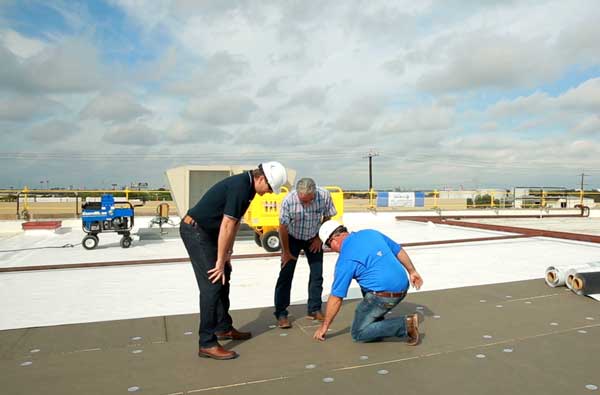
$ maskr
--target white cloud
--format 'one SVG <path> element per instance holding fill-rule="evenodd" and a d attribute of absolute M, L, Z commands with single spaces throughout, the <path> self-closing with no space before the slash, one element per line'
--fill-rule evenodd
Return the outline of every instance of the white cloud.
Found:
<path fill-rule="evenodd" d="M 481 130 L 487 132 L 493 132 L 497 130 L 499 126 L 497 122 L 485 122 L 485 123 L 481 125 Z"/>
<path fill-rule="evenodd" d="M 571 132 L 578 134 L 585 135 L 598 135 L 600 138 L 600 115 L 596 114 L 597 115 L 592 115 L 583 119 L 572 128 Z"/>
<path fill-rule="evenodd" d="M 525 97 L 521 96 L 511 100 L 502 100 L 496 103 L 487 110 L 487 112 L 491 117 L 495 118 L 510 117 L 525 114 L 538 114 L 552 109 L 554 106 L 551 98 L 547 93 L 538 92 Z"/>
<path fill-rule="evenodd" d="M 134 123 L 124 126 L 114 127 L 103 135 L 103 141 L 111 144 L 120 145 L 147 146 L 160 143 L 161 136 L 159 132 L 144 124 L 138 123 Z"/>
<path fill-rule="evenodd" d="M 233 95 L 231 96 L 225 96 L 197 98 L 190 100 L 183 114 L 186 118 L 199 121 L 206 124 L 213 125 L 226 125 L 243 123 L 247 121 L 253 112 L 257 110 L 257 106 L 251 99 L 241 96 Z"/>
<path fill-rule="evenodd" d="M 385 103 L 382 97 L 368 97 L 359 99 L 353 103 L 343 112 L 339 116 L 335 123 L 335 129 L 346 132 L 365 132 L 370 130 L 379 115 L 383 110 Z"/>
<path fill-rule="evenodd" d="M 109 83 L 100 65 L 97 49 L 88 42 L 79 38 L 72 38 L 52 46 L 48 46 L 43 50 L 31 57 L 21 61 L 11 52 L 0 46 L 0 61 L 3 65 L 0 75 L 0 82 L 3 90 L 10 90 L 25 93 L 52 93 L 83 92 L 97 89 Z"/>
<path fill-rule="evenodd" d="M 54 2 L 50 6 L 65 18 L 64 24 L 41 28 L 29 37 L 16 28 L 24 21 L 1 19 L 5 30 L 0 30 L 0 126 L 11 150 L 27 150 L 35 138 L 44 138 L 41 120 L 76 120 L 77 124 L 46 130 L 72 130 L 68 145 L 117 152 L 174 152 L 169 147 L 176 143 L 177 152 L 169 159 L 152 161 L 153 169 L 178 161 L 181 153 L 207 162 L 230 161 L 248 162 L 265 155 L 294 163 L 300 172 L 310 170 L 330 184 L 352 184 L 366 173 L 364 156 L 370 147 L 380 150 L 378 182 L 393 185 L 399 180 L 435 186 L 435 182 L 480 178 L 481 182 L 542 177 L 551 169 L 557 173 L 567 166 L 579 167 L 585 157 L 587 168 L 598 168 L 597 117 L 600 104 L 598 67 L 600 63 L 600 8 L 595 1 L 463 1 L 449 0 L 393 2 L 378 0 L 357 4 L 342 2 L 251 2 L 246 0 L 153 2 L 144 0 L 108 0 L 126 12 L 107 26 L 101 15 L 92 14 L 85 3 Z M 342 173 L 315 165 L 334 158 Z M 579 81 L 585 75 L 590 79 L 565 92 L 568 81 Z M 557 147 L 561 149 L 561 162 L 555 161 Z M 31 121 L 38 122 L 34 134 L 30 133 Z M 59 147 L 47 144 L 50 151 Z"/>
<path fill-rule="evenodd" d="M 137 103 L 131 94 L 124 92 L 113 92 L 111 93 L 104 93 L 97 96 L 88 103 L 80 113 L 81 119 L 96 119 L 108 122 L 123 122 L 132 120 L 150 113 L 147 109 Z"/>
<path fill-rule="evenodd" d="M 238 131 L 235 137 L 235 143 L 242 145 L 251 145 L 278 148 L 289 150 L 289 148 L 303 146 L 309 144 L 310 140 L 306 138 L 299 133 L 299 129 L 297 125 L 287 124 L 289 125 L 281 125 L 275 128 L 263 127 L 255 127 L 245 128 Z"/>
<path fill-rule="evenodd" d="M 180 121 L 168 127 L 167 137 L 168 141 L 173 144 L 184 144 L 188 145 L 198 143 L 220 143 L 230 141 L 232 135 L 223 129 L 205 124 L 200 124 L 193 122 L 188 122 Z"/>
<path fill-rule="evenodd" d="M 425 73 L 417 84 L 427 91 L 440 92 L 474 89 L 478 88 L 496 88 L 531 87 L 540 82 L 548 81 L 558 76 L 563 69 L 563 64 L 552 57 L 552 52 L 545 40 L 527 40 L 517 36 L 507 36 L 480 31 L 469 34 L 465 38 L 452 37 L 448 47 L 440 49 L 446 52 L 442 66 Z"/>
<path fill-rule="evenodd" d="M 280 78 L 274 78 L 260 88 L 257 92 L 257 97 L 261 97 L 279 95 L 282 93 L 279 89 L 279 85 L 281 80 Z"/>
<path fill-rule="evenodd" d="M 158 26 L 165 23 L 165 20 L 169 20 L 170 9 L 173 7 L 172 2 L 161 2 L 133 0 L 108 0 L 108 3 L 118 6 L 125 10 L 130 15 L 134 18 L 143 29 L 150 30 L 154 29 Z M 185 3 L 185 1 L 179 1 L 179 3 Z"/>
<path fill-rule="evenodd" d="M 195 95 L 217 91 L 223 87 L 229 86 L 233 84 L 243 76 L 247 71 L 248 66 L 245 62 L 242 57 L 236 57 L 224 51 L 220 51 L 210 56 L 202 62 L 198 61 L 198 66 L 191 66 L 191 75 L 178 76 L 176 81 L 172 82 L 167 85 L 167 91 L 173 93 Z"/>
<path fill-rule="evenodd" d="M 59 45 L 48 49 L 33 57 L 28 65 L 29 76 L 37 87 L 52 92 L 78 92 L 94 90 L 100 87 L 106 88 L 109 83 L 101 67 L 97 49 L 88 42 L 82 39 L 71 39 L 63 42 Z"/>
<path fill-rule="evenodd" d="M 59 110 L 64 110 L 64 106 L 58 102 L 45 97 L 39 96 L 20 95 L 9 95 L 4 98 L 0 99 L 0 121 L 24 122 L 44 117 L 50 115 Z"/>
<path fill-rule="evenodd" d="M 454 124 L 455 114 L 454 109 L 436 105 L 432 105 L 427 107 L 418 107 L 400 111 L 395 114 L 388 117 L 383 121 L 380 129 L 383 134 L 394 135 L 398 135 L 404 132 L 417 132 L 421 133 L 433 131 L 439 131 L 451 128 Z"/>
<path fill-rule="evenodd" d="M 574 88 L 569 90 L 558 98 L 558 103 L 561 108 L 565 110 L 590 111 L 595 112 L 600 111 L 600 78 L 594 78 L 586 81 Z"/>
<path fill-rule="evenodd" d="M 71 122 L 59 120 L 51 120 L 46 122 L 33 125 L 28 132 L 29 137 L 36 142 L 54 144 L 59 144 L 64 143 L 65 139 L 73 135 L 77 134 L 80 130 L 79 126 Z"/>
<path fill-rule="evenodd" d="M 311 109 L 317 108 L 321 108 L 324 104 L 327 98 L 327 89 L 319 87 L 308 87 L 292 95 L 285 105 L 285 107 L 305 107 Z"/>
<path fill-rule="evenodd" d="M 481 2 L 475 7 L 461 3 L 445 18 L 441 18 L 440 28 L 429 35 L 420 35 L 420 40 L 412 45 L 411 56 L 406 60 L 413 61 L 413 66 L 422 66 L 422 72 L 418 77 L 418 87 L 434 92 L 471 90 L 485 88 L 498 89 L 531 88 L 559 77 L 574 65 L 585 68 L 592 67 L 600 61 L 600 42 L 594 39 L 600 32 L 600 28 L 596 22 L 600 17 L 600 10 L 594 1 L 581 0 L 573 4 L 557 1 L 500 3 Z M 432 9 L 442 14 L 444 4 L 436 4 Z M 460 18 L 452 19 L 453 14 L 460 14 Z M 577 12 L 573 12 L 573 7 L 577 7 Z"/>
<path fill-rule="evenodd" d="M 43 42 L 39 40 L 26 37 L 15 31 L 10 29 L 8 30 L 0 30 L 0 41 L 2 41 L 5 48 L 21 58 L 28 58 L 41 52 L 47 45 Z"/>
<path fill-rule="evenodd" d="M 564 133 L 570 130 L 572 133 L 585 134 L 594 134 L 595 122 L 600 104 L 600 78 L 592 78 L 575 87 L 570 89 L 555 97 L 543 92 L 537 92 L 528 96 L 522 96 L 510 100 L 506 99 L 498 102 L 488 108 L 485 113 L 491 120 L 509 122 L 516 120 L 523 120 L 513 131 L 522 132 L 540 130 L 543 135 L 553 132 L 560 132 Z"/>

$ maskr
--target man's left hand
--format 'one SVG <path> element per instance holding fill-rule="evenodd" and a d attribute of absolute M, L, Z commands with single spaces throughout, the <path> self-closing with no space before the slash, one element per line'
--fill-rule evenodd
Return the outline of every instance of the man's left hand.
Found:
<path fill-rule="evenodd" d="M 322 248 L 322 242 L 318 236 L 316 236 L 311 242 L 309 248 L 310 252 L 314 253 L 318 253 Z"/>
<path fill-rule="evenodd" d="M 419 274 L 419 273 L 415 271 L 409 275 L 410 277 L 410 281 L 414 288 L 418 290 L 420 289 L 423 284 L 423 280 Z"/>

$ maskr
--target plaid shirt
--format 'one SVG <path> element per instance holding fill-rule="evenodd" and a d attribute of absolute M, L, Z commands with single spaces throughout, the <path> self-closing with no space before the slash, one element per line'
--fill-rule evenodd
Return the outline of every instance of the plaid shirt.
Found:
<path fill-rule="evenodd" d="M 289 235 L 300 240 L 309 240 L 316 236 L 322 221 L 323 217 L 334 217 L 337 213 L 330 194 L 327 190 L 317 187 L 315 191 L 314 199 L 306 207 L 300 202 L 297 191 L 295 190 L 288 194 L 284 199 L 281 206 L 279 219 L 281 225 L 287 225 Z"/>

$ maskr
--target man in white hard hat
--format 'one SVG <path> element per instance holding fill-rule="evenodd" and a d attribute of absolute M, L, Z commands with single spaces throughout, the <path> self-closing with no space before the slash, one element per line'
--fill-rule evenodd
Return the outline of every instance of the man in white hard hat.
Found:
<path fill-rule="evenodd" d="M 317 187 L 315 181 L 311 178 L 301 178 L 296 185 L 296 189 L 287 195 L 282 202 L 279 217 L 279 231 L 282 249 L 280 273 L 276 284 L 274 299 L 275 309 L 274 314 L 281 329 L 291 328 L 287 309 L 290 304 L 290 295 L 295 268 L 300 251 L 303 250 L 308 261 L 310 272 L 308 288 L 307 318 L 322 321 L 324 317 L 321 311 L 322 303 L 322 284 L 323 256 L 322 243 L 318 236 L 319 228 L 321 224 L 337 214 L 330 193 L 326 189 Z"/>
<path fill-rule="evenodd" d="M 199 356 L 221 360 L 237 358 L 238 353 L 224 348 L 218 343 L 219 339 L 245 340 L 251 337 L 251 332 L 240 332 L 234 328 L 229 311 L 230 303 L 229 298 L 231 265 L 230 260 L 233 249 L 234 240 L 240 225 L 240 221 L 248 208 L 255 194 L 279 193 L 281 186 L 287 182 L 287 172 L 280 162 L 263 162 L 254 170 L 231 176 L 218 182 L 209 189 L 195 206 L 190 209 L 181 221 L 180 234 L 191 260 L 200 293 Z"/>
<path fill-rule="evenodd" d="M 388 337 L 406 337 L 408 345 L 415 345 L 419 343 L 418 315 L 414 314 L 385 320 L 385 315 L 404 299 L 410 282 L 417 290 L 422 286 L 423 280 L 413 265 L 409 256 L 401 246 L 380 232 L 369 229 L 351 233 L 339 222 L 331 220 L 324 223 L 319 230 L 319 235 L 324 244 L 339 254 L 335 268 L 333 285 L 327 304 L 325 319 L 320 327 L 314 334 L 314 339 L 324 341 L 326 333 L 341 307 L 343 299 L 347 294 L 352 279 L 356 280 L 364 295 L 363 300 L 357 306 L 351 330 L 352 339 L 357 342 L 366 342 L 378 340 Z"/>

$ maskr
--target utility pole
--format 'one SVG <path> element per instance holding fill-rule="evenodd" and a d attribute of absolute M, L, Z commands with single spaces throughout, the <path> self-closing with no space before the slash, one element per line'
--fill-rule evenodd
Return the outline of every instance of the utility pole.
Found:
<path fill-rule="evenodd" d="M 580 174 L 581 178 L 580 197 L 580 204 L 583 208 L 584 187 L 584 181 L 584 177 L 589 176 L 583 172 Z"/>
<path fill-rule="evenodd" d="M 369 161 L 369 191 L 373 190 L 372 189 L 372 158 L 376 156 L 379 156 L 379 153 L 378 153 L 372 149 L 368 151 L 367 157 Z"/>
<path fill-rule="evenodd" d="M 374 203 L 373 194 L 372 173 L 372 158 L 379 155 L 380 154 L 372 149 L 370 149 L 367 155 L 369 162 L 369 208 L 373 209 L 375 207 Z"/>

